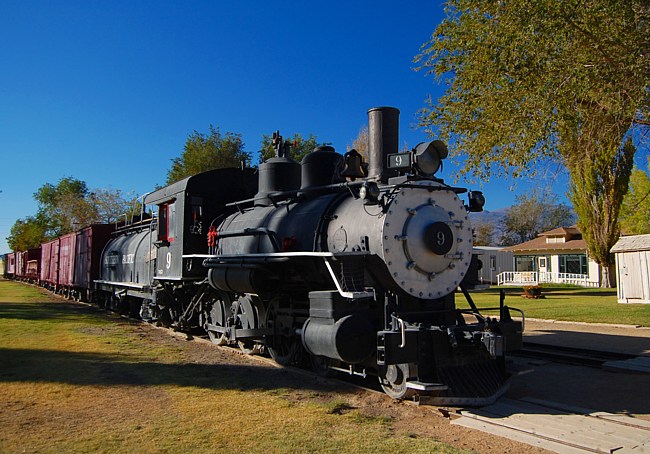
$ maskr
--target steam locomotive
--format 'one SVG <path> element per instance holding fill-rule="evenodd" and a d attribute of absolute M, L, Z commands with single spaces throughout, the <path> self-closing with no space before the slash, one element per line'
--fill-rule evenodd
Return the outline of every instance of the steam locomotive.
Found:
<path fill-rule="evenodd" d="M 183 330 L 203 329 L 216 344 L 236 344 L 246 353 L 266 352 L 281 365 L 309 362 L 316 371 L 326 374 L 336 371 L 359 375 L 376 375 L 384 391 L 395 399 L 430 396 L 439 404 L 484 404 L 495 400 L 508 386 L 505 353 L 521 346 L 522 322 L 513 319 L 501 299 L 498 317 L 486 317 L 479 312 L 465 289 L 472 265 L 472 231 L 468 211 L 481 211 L 485 201 L 481 192 L 469 192 L 467 206 L 458 197 L 468 190 L 449 186 L 436 175 L 448 153 L 443 141 L 423 142 L 407 153 L 398 151 L 399 111 L 392 107 L 369 109 L 368 163 L 353 149 L 342 156 L 329 146 L 318 147 L 299 163 L 290 158 L 290 145 L 274 134 L 276 156 L 260 164 L 259 169 L 219 169 L 195 175 L 144 196 L 145 205 L 157 208 L 157 215 L 117 230 L 102 250 L 99 276 L 95 279 L 93 297 L 104 306 Z M 458 288 L 467 297 L 470 310 L 459 310 L 454 300 Z"/>

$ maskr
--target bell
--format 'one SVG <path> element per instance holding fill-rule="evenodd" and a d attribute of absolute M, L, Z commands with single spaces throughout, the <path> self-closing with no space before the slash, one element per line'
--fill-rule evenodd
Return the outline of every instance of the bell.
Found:
<path fill-rule="evenodd" d="M 363 163 L 363 159 L 359 152 L 354 149 L 352 149 L 345 154 L 343 158 L 343 169 L 340 173 L 342 177 L 354 179 L 359 178 L 364 178 L 366 175 L 362 167 Z"/>

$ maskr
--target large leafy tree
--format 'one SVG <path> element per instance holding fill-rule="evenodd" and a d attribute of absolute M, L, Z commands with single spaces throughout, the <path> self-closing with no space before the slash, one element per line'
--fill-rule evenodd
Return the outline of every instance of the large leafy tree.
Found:
<path fill-rule="evenodd" d="M 420 122 L 432 133 L 439 133 L 450 141 L 452 153 L 465 152 L 467 169 L 484 178 L 495 174 L 532 175 L 540 162 L 552 159 L 565 165 L 571 177 L 571 199 L 579 216 L 578 223 L 588 244 L 590 255 L 603 267 L 603 285 L 609 285 L 608 270 L 613 261 L 609 251 L 618 236 L 617 216 L 627 186 L 639 128 L 649 125 L 650 33 L 650 4 L 645 0 L 540 0 L 533 2 L 526 0 L 448 0 L 447 15 L 417 58 L 422 70 L 448 83 L 447 91 L 438 101 L 432 100 L 422 113 Z"/>
<path fill-rule="evenodd" d="M 183 152 L 180 157 L 172 159 L 172 165 L 167 175 L 167 184 L 173 183 L 189 176 L 214 169 L 234 167 L 240 167 L 245 163 L 250 161 L 250 154 L 244 151 L 244 144 L 240 134 L 229 132 L 222 134 L 218 127 L 211 126 L 208 134 L 195 131 L 187 138 Z"/>
<path fill-rule="evenodd" d="M 111 223 L 126 218 L 130 219 L 136 217 L 140 214 L 140 204 L 136 198 L 124 195 L 120 189 L 95 189 L 90 191 L 85 182 L 72 177 L 64 177 L 56 184 L 47 183 L 40 187 L 34 195 L 34 199 L 38 202 L 38 211 L 36 215 L 17 220 L 12 227 L 6 241 L 12 250 L 24 250 L 37 247 L 43 242 L 59 236 L 82 228 L 94 223 Z"/>
<path fill-rule="evenodd" d="M 490 222 L 479 222 L 474 224 L 474 237 L 473 246 L 492 246 L 494 241 L 495 229 L 495 225 Z"/>
<path fill-rule="evenodd" d="M 112 223 L 120 220 L 124 220 L 125 216 L 129 218 L 140 216 L 141 203 L 133 193 L 129 194 L 125 194 L 122 190 L 111 188 L 98 188 L 91 191 L 88 198 L 92 203 L 96 211 L 96 217 L 94 222 L 103 223 Z"/>
<path fill-rule="evenodd" d="M 6 238 L 9 248 L 13 251 L 24 251 L 32 248 L 36 248 L 46 239 L 47 224 L 44 219 L 34 216 L 29 216 L 23 219 L 18 219 L 11 228 L 9 236 Z"/>
<path fill-rule="evenodd" d="M 631 174 L 630 181 L 629 190 L 624 199 L 620 217 L 620 222 L 623 233 L 628 234 L 650 234 L 650 174 L 638 168 L 634 168 Z M 648 163 L 648 172 L 650 172 L 650 157 Z"/>
<path fill-rule="evenodd" d="M 89 193 L 86 182 L 70 177 L 64 177 L 56 184 L 46 183 L 33 195 L 39 206 L 37 216 L 46 226 L 45 234 L 47 238 L 63 235 L 93 222 L 97 216 L 96 210 L 92 203 L 87 199 Z"/>
<path fill-rule="evenodd" d="M 549 193 L 535 190 L 534 191 L 517 196 L 514 205 L 510 207 L 501 223 L 503 235 L 500 241 L 501 245 L 512 245 L 522 243 L 534 239 L 541 233 L 559 227 L 567 227 L 573 224 L 575 220 L 573 212 L 569 206 L 557 202 L 556 197 Z"/>

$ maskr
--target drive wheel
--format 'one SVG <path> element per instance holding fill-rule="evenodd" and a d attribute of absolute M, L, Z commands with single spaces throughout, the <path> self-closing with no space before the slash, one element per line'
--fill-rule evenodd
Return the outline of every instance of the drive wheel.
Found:
<path fill-rule="evenodd" d="M 409 368 L 408 364 L 399 364 L 397 365 L 390 365 L 386 366 L 384 376 L 379 375 L 379 380 L 382 388 L 386 394 L 395 399 L 407 399 L 415 395 L 415 391 L 407 387 L 406 383 L 409 376 Z"/>
<path fill-rule="evenodd" d="M 277 298 L 271 301 L 267 314 L 266 321 L 266 327 L 273 329 L 273 335 L 267 336 L 265 345 L 271 357 L 279 364 L 285 366 L 289 365 L 295 362 L 297 353 L 300 348 L 300 339 L 295 333 L 293 327 L 293 317 L 289 314 L 285 314 L 281 307 Z"/>
<path fill-rule="evenodd" d="M 228 318 L 230 314 L 230 309 L 232 302 L 230 295 L 224 292 L 218 292 L 220 293 L 213 298 L 212 304 L 207 315 L 207 324 L 217 326 L 225 329 L 227 326 Z M 210 330 L 206 327 L 206 330 L 211 341 L 217 345 L 226 345 L 228 342 L 228 337 L 226 332 L 221 332 Z"/>
<path fill-rule="evenodd" d="M 238 299 L 235 309 L 235 325 L 237 329 L 252 330 L 261 328 L 261 320 L 260 313 L 263 312 L 263 307 L 258 298 L 252 295 L 244 295 Z M 253 339 L 242 339 L 237 341 L 239 347 L 242 352 L 248 355 L 257 354 L 261 353 L 263 344 Z"/>

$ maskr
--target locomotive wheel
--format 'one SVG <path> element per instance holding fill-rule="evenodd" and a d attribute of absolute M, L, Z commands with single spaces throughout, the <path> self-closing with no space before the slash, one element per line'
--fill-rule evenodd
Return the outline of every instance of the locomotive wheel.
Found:
<path fill-rule="evenodd" d="M 226 327 L 232 301 L 230 297 L 227 293 L 223 292 L 214 298 L 213 303 L 209 312 L 208 317 L 209 323 L 221 327 Z M 228 339 L 227 334 L 214 331 L 207 331 L 211 341 L 217 345 L 224 345 L 228 343 Z"/>
<path fill-rule="evenodd" d="M 292 364 L 295 360 L 300 347 L 300 341 L 293 331 L 292 326 L 293 317 L 283 314 L 279 306 L 278 300 L 274 299 L 271 304 L 267 313 L 266 322 L 266 328 L 273 328 L 273 335 L 267 337 L 265 345 L 271 357 L 279 364 L 285 366 Z"/>
<path fill-rule="evenodd" d="M 399 364 L 386 366 L 384 376 L 379 375 L 379 380 L 382 388 L 386 394 L 395 399 L 407 399 L 415 395 L 415 390 L 406 387 L 406 382 L 409 376 L 409 368 L 408 364 Z"/>
<path fill-rule="evenodd" d="M 235 325 L 237 329 L 256 329 L 261 327 L 260 314 L 263 310 L 261 303 L 256 297 L 249 295 L 244 295 L 238 299 L 235 309 Z M 239 347 L 242 352 L 248 355 L 257 354 L 261 353 L 262 349 L 262 344 L 252 339 L 242 339 L 237 342 Z"/>

